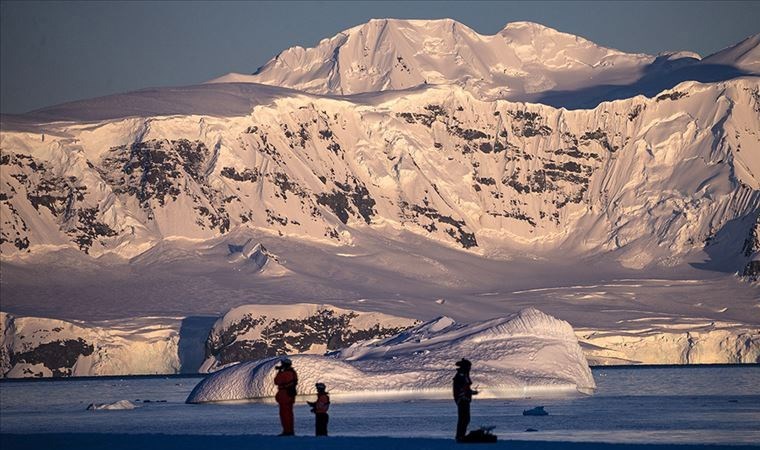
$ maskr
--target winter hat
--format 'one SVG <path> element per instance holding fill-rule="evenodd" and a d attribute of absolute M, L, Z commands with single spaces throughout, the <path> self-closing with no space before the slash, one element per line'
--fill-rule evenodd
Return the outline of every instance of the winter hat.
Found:
<path fill-rule="evenodd" d="M 323 383 L 319 382 L 315 384 L 315 386 L 318 391 L 322 391 L 326 390 L 326 385 Z"/>
<path fill-rule="evenodd" d="M 460 359 L 462 360 L 456 362 L 455 365 L 463 369 L 467 369 L 471 368 L 472 364 L 470 361 L 464 358 Z"/>

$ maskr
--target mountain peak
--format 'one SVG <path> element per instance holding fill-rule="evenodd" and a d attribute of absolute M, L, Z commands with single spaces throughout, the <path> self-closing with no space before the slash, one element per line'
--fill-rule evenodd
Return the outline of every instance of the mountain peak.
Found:
<path fill-rule="evenodd" d="M 432 20 L 379 18 L 352 27 L 323 40 L 311 48 L 293 47 L 282 52 L 251 75 L 229 74 L 210 82 L 250 82 L 289 88 L 320 95 L 347 95 L 407 89 L 429 85 L 458 85 L 483 100 L 501 99 L 545 103 L 570 107 L 574 104 L 586 106 L 605 99 L 619 98 L 619 90 L 633 93 L 658 92 L 675 84 L 662 82 L 651 84 L 653 79 L 679 79 L 668 74 L 680 69 L 682 78 L 700 80 L 685 72 L 691 65 L 702 64 L 698 55 L 684 52 L 662 54 L 658 56 L 629 53 L 599 45 L 585 38 L 533 22 L 523 21 L 511 22 L 494 35 L 481 34 L 450 18 Z M 758 46 L 759 34 L 703 60 L 706 65 L 733 67 L 747 73 L 757 72 L 760 65 Z M 574 103 L 563 100 L 572 97 L 580 99 Z M 714 67 L 721 74 L 727 71 Z"/>
<path fill-rule="evenodd" d="M 530 30 L 533 32 L 551 33 L 566 34 L 559 31 L 555 29 L 535 22 L 525 21 L 516 21 L 514 22 L 509 22 L 503 27 L 502 31 L 525 30 Z"/>
<path fill-rule="evenodd" d="M 460 85 L 483 98 L 499 98 L 524 99 L 525 95 L 557 88 L 571 90 L 578 86 L 565 83 L 565 79 L 576 81 L 603 78 L 594 72 L 608 72 L 611 65 L 626 68 L 636 67 L 652 58 L 645 55 L 631 55 L 599 46 L 585 39 L 532 22 L 511 22 L 495 35 L 483 35 L 450 18 L 430 20 L 381 18 L 360 24 L 321 41 L 313 48 L 293 47 L 284 51 L 268 62 L 251 76 L 225 76 L 212 82 L 246 81 L 292 88 L 312 93 L 346 95 L 391 90 L 397 90 L 432 84 Z M 607 61 L 614 56 L 616 61 Z"/>

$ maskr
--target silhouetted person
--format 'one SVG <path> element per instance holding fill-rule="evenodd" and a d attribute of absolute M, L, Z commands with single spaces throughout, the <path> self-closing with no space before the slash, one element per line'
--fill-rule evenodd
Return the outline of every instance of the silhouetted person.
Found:
<path fill-rule="evenodd" d="M 456 441 L 463 441 L 466 435 L 468 426 L 470 421 L 470 405 L 473 395 L 477 395 L 478 392 L 471 389 L 472 382 L 470 376 L 471 362 L 463 357 L 460 361 L 456 362 L 457 370 L 456 374 L 453 379 L 453 393 L 454 399 L 457 405 L 458 413 L 458 418 L 456 436 Z"/>
<path fill-rule="evenodd" d="M 279 413 L 283 431 L 280 436 L 294 436 L 294 421 L 293 406 L 295 402 L 298 379 L 295 371 L 292 367 L 292 362 L 289 358 L 284 358 L 280 361 L 280 365 L 275 367 L 278 372 L 274 379 L 274 383 L 279 387 L 275 398 L 279 406 Z"/>
<path fill-rule="evenodd" d="M 325 384 L 321 383 L 316 383 L 317 394 L 317 398 L 315 402 L 306 402 L 311 407 L 311 411 L 315 414 L 315 436 L 327 436 L 328 434 L 327 428 L 329 420 L 328 410 L 330 403 L 330 399 L 328 393 L 327 394 Z"/>

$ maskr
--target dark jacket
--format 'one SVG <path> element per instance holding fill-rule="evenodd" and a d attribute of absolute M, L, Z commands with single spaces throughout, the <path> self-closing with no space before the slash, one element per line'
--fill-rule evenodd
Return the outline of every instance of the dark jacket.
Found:
<path fill-rule="evenodd" d="M 468 373 L 458 371 L 453 379 L 453 396 L 456 403 L 463 401 L 471 402 L 474 391 L 471 388 L 472 382 Z"/>

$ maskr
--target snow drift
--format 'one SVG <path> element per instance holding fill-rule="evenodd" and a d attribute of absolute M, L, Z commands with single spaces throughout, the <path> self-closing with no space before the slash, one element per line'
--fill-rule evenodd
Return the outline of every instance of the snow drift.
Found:
<path fill-rule="evenodd" d="M 361 342 L 326 356 L 296 355 L 291 358 L 299 376 L 299 394 L 314 393 L 314 384 L 318 381 L 326 383 L 332 394 L 391 396 L 398 395 L 448 396 L 455 360 L 465 356 L 473 361 L 473 379 L 483 397 L 516 397 L 541 391 L 592 391 L 596 384 L 570 324 L 530 308 L 511 316 L 468 325 L 459 324 L 444 316 L 386 339 Z M 200 382 L 188 397 L 187 402 L 192 403 L 272 397 L 276 392 L 273 380 L 278 358 L 270 358 L 233 365 L 212 374 Z"/>

